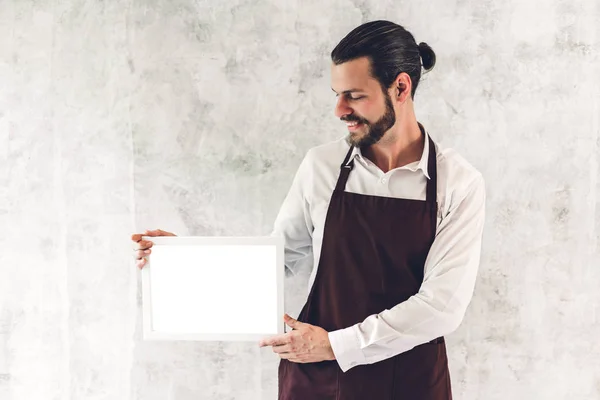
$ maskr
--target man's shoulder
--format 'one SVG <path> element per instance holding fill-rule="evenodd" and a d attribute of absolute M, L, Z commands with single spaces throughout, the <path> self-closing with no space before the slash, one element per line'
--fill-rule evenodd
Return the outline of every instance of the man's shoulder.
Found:
<path fill-rule="evenodd" d="M 350 148 L 345 136 L 337 139 L 320 144 L 309 149 L 306 154 L 307 161 L 314 166 L 340 166 Z"/>
<path fill-rule="evenodd" d="M 448 188 L 452 186 L 454 190 L 461 191 L 465 191 L 475 184 L 484 185 L 484 180 L 480 171 L 462 155 L 452 147 L 444 148 L 436 144 L 438 173 L 438 179 L 442 182 L 444 186 Z"/>

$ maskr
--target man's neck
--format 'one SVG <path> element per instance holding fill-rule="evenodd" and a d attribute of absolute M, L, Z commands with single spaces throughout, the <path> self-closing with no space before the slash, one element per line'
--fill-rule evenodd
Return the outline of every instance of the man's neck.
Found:
<path fill-rule="evenodd" d="M 363 149 L 363 155 L 379 167 L 383 172 L 387 172 L 393 169 L 401 167 L 421 159 L 424 147 L 424 137 L 416 120 L 409 126 L 403 127 L 399 127 L 395 130 L 391 129 L 383 136 L 379 142 L 367 148 Z"/>

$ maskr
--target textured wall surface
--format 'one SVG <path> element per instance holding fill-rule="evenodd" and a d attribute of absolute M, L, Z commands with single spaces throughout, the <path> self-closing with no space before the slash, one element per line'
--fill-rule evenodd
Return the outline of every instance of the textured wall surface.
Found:
<path fill-rule="evenodd" d="M 454 147 L 484 173 L 488 188 L 488 212 L 481 268 L 473 302 L 460 329 L 448 337 L 451 371 L 456 399 L 600 399 L 600 280 L 598 203 L 600 87 L 599 31 L 600 7 L 598 0 L 417 1 L 147 0 L 81 1 L 0 0 L 0 400 L 109 400 L 276 399 L 277 358 L 268 350 L 246 343 L 155 343 L 142 341 L 139 275 L 131 259 L 130 233 L 158 227 L 182 235 L 267 235 L 299 162 L 309 147 L 343 136 L 346 127 L 333 116 L 334 97 L 329 82 L 329 52 L 348 31 L 366 20 L 389 19 L 402 24 L 437 51 L 438 63 L 419 88 L 416 101 L 418 118 L 442 146 Z M 306 297 L 307 271 L 287 281 L 286 310 L 296 316 Z"/>

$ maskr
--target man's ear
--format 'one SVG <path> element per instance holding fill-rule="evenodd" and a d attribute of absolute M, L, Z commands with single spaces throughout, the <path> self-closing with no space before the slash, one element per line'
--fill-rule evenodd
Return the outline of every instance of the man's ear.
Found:
<path fill-rule="evenodd" d="M 402 82 L 398 82 L 397 87 L 397 97 L 401 97 L 400 96 L 406 89 L 406 85 Z"/>
<path fill-rule="evenodd" d="M 402 71 L 396 78 L 394 85 L 394 91 L 397 99 L 403 103 L 411 97 L 410 89 L 411 83 L 410 76 Z"/>

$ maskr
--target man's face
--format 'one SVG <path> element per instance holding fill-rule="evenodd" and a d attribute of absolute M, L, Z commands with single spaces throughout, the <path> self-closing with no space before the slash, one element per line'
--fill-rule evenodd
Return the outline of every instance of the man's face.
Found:
<path fill-rule="evenodd" d="M 378 81 L 369 74 L 370 64 L 368 58 L 364 57 L 337 65 L 332 64 L 331 74 L 332 80 L 332 90 L 339 95 L 335 109 L 335 115 L 348 124 L 349 135 L 348 139 L 352 145 L 363 148 L 378 142 L 384 135 L 396 122 L 396 116 L 391 99 L 387 91 L 383 91 Z"/>

